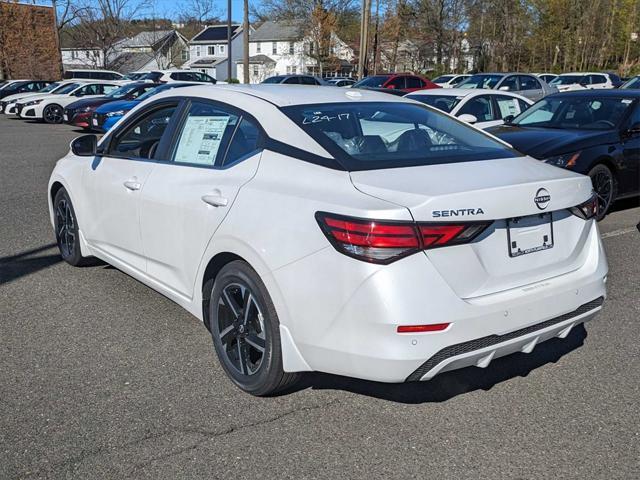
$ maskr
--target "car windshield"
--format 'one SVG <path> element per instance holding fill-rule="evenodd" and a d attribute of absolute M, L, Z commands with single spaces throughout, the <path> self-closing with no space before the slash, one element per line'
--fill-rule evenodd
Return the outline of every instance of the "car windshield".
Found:
<path fill-rule="evenodd" d="M 425 104 L 436 108 L 447 113 L 451 112 L 455 106 L 459 104 L 464 97 L 463 96 L 445 95 L 425 95 L 413 94 L 406 97 L 410 99 L 419 101 Z"/>
<path fill-rule="evenodd" d="M 51 92 L 58 88 L 60 85 L 60 83 L 56 82 L 54 82 L 50 84 L 38 91 L 38 93 L 44 93 Z"/>
<path fill-rule="evenodd" d="M 357 82 L 352 86 L 357 87 L 363 87 L 378 88 L 382 88 L 384 84 L 390 77 L 382 75 L 378 75 L 374 76 L 367 77 Z"/>
<path fill-rule="evenodd" d="M 272 76 L 274 77 L 270 77 L 264 80 L 262 83 L 269 84 L 278 84 L 282 82 L 286 77 L 282 76 Z"/>
<path fill-rule="evenodd" d="M 140 86 L 136 84 L 131 85 L 125 85 L 115 89 L 105 96 L 112 99 L 120 99 L 126 97 L 130 93 L 136 90 Z"/>
<path fill-rule="evenodd" d="M 512 124 L 522 126 L 565 129 L 609 130 L 617 127 L 628 110 L 634 102 L 633 98 L 615 97 L 606 98 L 593 96 L 555 96 L 542 99 L 513 120 Z"/>
<path fill-rule="evenodd" d="M 453 79 L 455 77 L 452 75 L 442 75 L 431 81 L 434 83 L 439 84 L 446 83 Z"/>
<path fill-rule="evenodd" d="M 67 94 L 71 92 L 77 88 L 82 84 L 78 83 L 70 83 L 64 85 L 60 88 L 54 91 L 55 94 Z"/>
<path fill-rule="evenodd" d="M 580 82 L 583 77 L 580 75 L 560 75 L 550 82 L 550 85 L 567 85 L 580 83 Z"/>
<path fill-rule="evenodd" d="M 504 144 L 473 128 L 442 113 L 417 104 L 394 102 L 365 102 L 361 103 L 337 103 L 305 105 L 282 107 L 283 112 L 338 160 L 346 170 L 366 170 L 463 162 L 516 157 L 516 153 Z"/>
<path fill-rule="evenodd" d="M 486 74 L 476 74 L 478 75 L 473 75 L 462 82 L 458 86 L 458 88 L 465 88 L 469 89 L 482 88 L 490 89 L 494 88 L 503 76 L 502 75 Z"/>
<path fill-rule="evenodd" d="M 640 77 L 634 77 L 623 84 L 620 88 L 623 89 L 640 89 Z"/>

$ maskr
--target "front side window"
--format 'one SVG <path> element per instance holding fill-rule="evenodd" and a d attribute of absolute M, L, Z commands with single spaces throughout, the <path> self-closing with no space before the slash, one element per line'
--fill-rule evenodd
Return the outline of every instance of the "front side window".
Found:
<path fill-rule="evenodd" d="M 590 78 L 590 84 L 597 85 L 601 84 L 605 84 L 607 81 L 606 77 L 602 75 L 591 75 Z"/>
<path fill-rule="evenodd" d="M 475 161 L 500 158 L 511 158 L 519 155 L 504 144 L 465 124 L 434 110 L 415 104 L 396 102 L 364 102 L 355 104 L 351 103 L 318 104 L 281 107 L 283 112 L 338 160 L 346 170 L 365 170 Z"/>
<path fill-rule="evenodd" d="M 486 95 L 478 96 L 471 99 L 461 108 L 457 115 L 467 114 L 475 116 L 478 122 L 491 121 L 495 119 L 491 98 Z"/>
<path fill-rule="evenodd" d="M 385 86 L 385 88 L 396 89 L 402 90 L 406 88 L 406 77 L 405 77 L 399 76 L 401 77 L 395 77 L 390 80 Z"/>
<path fill-rule="evenodd" d="M 447 113 L 451 112 L 455 106 L 457 106 L 464 97 L 460 96 L 444 95 L 411 95 L 406 98 L 416 100 L 420 102 L 438 109 Z"/>
<path fill-rule="evenodd" d="M 628 110 L 634 102 L 633 98 L 600 98 L 578 96 L 556 96 L 543 99 L 515 118 L 513 124 L 525 126 L 561 129 L 565 128 L 603 130 L 617 128 Z"/>
<path fill-rule="evenodd" d="M 239 117 L 211 104 L 200 102 L 194 102 L 190 107 L 189 111 L 173 153 L 172 160 L 177 163 L 208 166 L 221 165 L 231 138 L 238 124 Z"/>
<path fill-rule="evenodd" d="M 506 78 L 505 78 L 503 82 L 501 83 L 499 88 L 502 89 L 510 91 L 518 91 L 519 89 L 518 85 L 517 78 L 516 76 L 510 76 Z"/>
<path fill-rule="evenodd" d="M 110 143 L 108 155 L 123 157 L 127 157 L 147 159 L 152 159 L 156 158 L 157 148 L 162 137 L 177 107 L 176 105 L 170 105 L 156 109 L 137 121 L 126 129 L 121 135 L 116 133 L 114 140 Z"/>
<path fill-rule="evenodd" d="M 66 84 L 61 87 L 53 92 L 56 94 L 68 94 L 76 89 L 81 85 L 78 83 L 69 83 L 71 84 Z"/>

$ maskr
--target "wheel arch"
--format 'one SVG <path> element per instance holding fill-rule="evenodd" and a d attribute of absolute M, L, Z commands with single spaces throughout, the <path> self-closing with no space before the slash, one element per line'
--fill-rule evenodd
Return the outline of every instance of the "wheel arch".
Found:
<path fill-rule="evenodd" d="M 214 282 L 218 274 L 224 266 L 233 261 L 239 260 L 244 261 L 250 265 L 245 259 L 238 255 L 230 252 L 220 252 L 211 258 L 205 267 L 201 283 L 202 295 L 202 316 L 205 327 L 210 331 L 209 306 L 210 298 Z"/>

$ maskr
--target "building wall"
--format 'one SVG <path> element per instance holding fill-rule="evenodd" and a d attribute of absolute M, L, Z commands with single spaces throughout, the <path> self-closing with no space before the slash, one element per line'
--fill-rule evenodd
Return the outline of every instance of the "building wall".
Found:
<path fill-rule="evenodd" d="M 63 49 L 61 53 L 64 66 L 72 66 L 78 68 L 101 68 L 104 64 L 103 53 L 99 50 L 73 49 Z"/>
<path fill-rule="evenodd" d="M 53 8 L 8 2 L 0 2 L 0 78 L 30 78 L 48 80 L 61 79 L 61 59 L 57 44 L 57 38 L 53 12 Z"/>
<path fill-rule="evenodd" d="M 218 59 L 226 59 L 228 55 L 227 42 L 223 42 L 190 44 L 189 49 L 190 54 L 189 63 L 205 57 L 212 57 Z M 243 36 L 241 32 L 233 38 L 231 43 L 232 47 L 232 78 L 238 78 L 238 73 L 236 61 L 242 59 L 243 55 Z M 188 68 L 204 72 L 220 81 L 227 81 L 227 67 L 226 62 L 219 65 L 215 68 L 203 68 L 196 66 L 189 65 Z M 213 55 L 209 54 L 209 47 L 213 47 Z"/>

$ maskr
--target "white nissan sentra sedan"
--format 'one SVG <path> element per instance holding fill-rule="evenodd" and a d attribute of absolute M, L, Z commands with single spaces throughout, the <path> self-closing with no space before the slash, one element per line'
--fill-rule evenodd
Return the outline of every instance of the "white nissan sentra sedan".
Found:
<path fill-rule="evenodd" d="M 49 183 L 49 208 L 62 258 L 72 265 L 83 265 L 96 256 L 165 295 L 205 322 L 224 370 L 238 387 L 257 396 L 272 393 L 291 385 L 300 372 L 313 370 L 385 382 L 428 380 L 440 372 L 473 365 L 485 367 L 495 358 L 516 352 L 531 352 L 537 344 L 554 337 L 565 338 L 573 327 L 594 317 L 604 302 L 607 265 L 594 215 L 597 209 L 590 179 L 521 155 L 506 144 L 442 112 L 410 100 L 376 92 L 298 86 L 264 85 L 256 86 L 199 86 L 167 91 L 142 103 L 119 121 L 98 144 L 92 135 L 81 136 L 71 143 L 71 152 L 57 163 Z"/>

